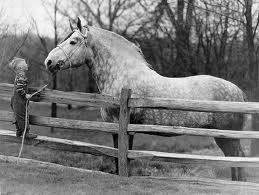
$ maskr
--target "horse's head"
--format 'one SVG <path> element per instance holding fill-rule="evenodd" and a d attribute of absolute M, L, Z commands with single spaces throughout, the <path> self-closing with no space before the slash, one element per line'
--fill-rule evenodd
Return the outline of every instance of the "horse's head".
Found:
<path fill-rule="evenodd" d="M 66 69 L 71 68 L 78 67 L 82 65 L 87 63 L 92 57 L 92 51 L 90 47 L 88 47 L 89 35 L 89 31 L 88 27 L 85 27 L 81 25 L 81 21 L 78 17 L 77 28 L 78 29 L 73 29 L 71 25 L 70 25 L 72 32 L 55 48 L 49 53 L 45 61 L 45 65 L 47 69 L 48 70 L 53 73 L 57 72 L 57 71 Z"/>

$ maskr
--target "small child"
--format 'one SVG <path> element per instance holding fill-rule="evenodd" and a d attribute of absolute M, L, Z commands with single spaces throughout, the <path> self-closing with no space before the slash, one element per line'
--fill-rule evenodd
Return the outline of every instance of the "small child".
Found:
<path fill-rule="evenodd" d="M 28 100 L 31 96 L 32 95 L 26 93 L 28 93 L 27 81 L 27 77 L 26 74 L 28 70 L 28 66 L 25 61 L 24 59 L 15 57 L 9 64 L 9 66 L 15 73 L 16 74 L 14 84 L 14 94 L 11 99 L 11 107 L 14 113 L 15 122 L 16 128 L 16 134 L 17 138 L 22 136 L 25 129 L 26 106 L 27 98 Z M 30 139 L 36 138 L 38 136 L 37 135 L 29 133 L 30 128 L 29 127 L 29 123 L 28 121 L 26 131 L 25 138 Z"/>

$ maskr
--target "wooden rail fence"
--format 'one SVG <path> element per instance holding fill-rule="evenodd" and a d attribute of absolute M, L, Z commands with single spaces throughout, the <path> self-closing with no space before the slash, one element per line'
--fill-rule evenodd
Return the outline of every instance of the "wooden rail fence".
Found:
<path fill-rule="evenodd" d="M 118 134 L 118 149 L 110 147 L 82 142 L 43 136 L 39 136 L 35 139 L 26 141 L 26 144 L 54 149 L 93 154 L 94 155 L 103 155 L 118 158 L 119 164 L 119 176 L 128 176 L 128 163 L 129 159 L 142 159 L 190 164 L 203 164 L 217 166 L 246 167 L 259 167 L 259 158 L 255 157 L 232 157 L 210 156 L 183 154 L 150 151 L 128 150 L 128 133 L 142 133 L 157 134 L 165 136 L 170 136 L 180 134 L 228 138 L 234 138 L 259 139 L 259 132 L 249 131 L 219 130 L 217 129 L 191 128 L 175 126 L 145 125 L 129 124 L 130 117 L 129 112 L 130 108 L 145 108 L 168 109 L 208 112 L 220 112 L 243 113 L 255 114 L 259 113 L 259 103 L 251 102 L 235 102 L 213 101 L 204 101 L 160 98 L 130 98 L 131 93 L 130 89 L 122 89 L 121 98 L 116 98 L 104 95 L 75 92 L 65 92 L 46 89 L 41 95 L 32 99 L 32 101 L 53 102 L 63 104 L 71 104 L 83 106 L 108 107 L 116 107 L 120 109 L 119 123 L 98 122 L 47 117 L 30 115 L 30 124 L 51 127 L 87 130 L 93 130 L 100 131 L 112 134 Z M 8 142 L 13 142 L 20 143 L 21 139 L 15 137 L 14 131 L 4 130 L 0 130 L 0 140 Z M 0 83 L 0 98 L 10 98 L 12 94 L 13 85 L 4 83 Z M 11 122 L 13 116 L 12 112 L 0 110 L 0 120 L 3 121 Z M 33 88 L 29 91 L 36 91 Z"/>

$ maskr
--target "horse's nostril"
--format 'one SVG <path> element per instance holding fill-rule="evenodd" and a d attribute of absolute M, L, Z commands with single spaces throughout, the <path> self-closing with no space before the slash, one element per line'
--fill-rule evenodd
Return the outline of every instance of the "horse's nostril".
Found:
<path fill-rule="evenodd" d="M 48 66 L 51 65 L 52 61 L 50 60 L 48 60 L 47 64 Z"/>

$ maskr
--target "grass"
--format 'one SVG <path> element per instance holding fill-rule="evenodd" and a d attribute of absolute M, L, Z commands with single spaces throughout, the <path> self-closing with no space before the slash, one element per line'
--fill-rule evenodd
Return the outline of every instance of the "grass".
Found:
<path fill-rule="evenodd" d="M 134 141 L 134 145 L 133 149 L 150 150 L 168 152 L 189 153 L 211 155 L 222 155 L 222 153 L 215 144 L 212 138 L 193 136 L 182 136 L 169 138 L 142 134 L 136 134 Z M 171 163 L 157 162 L 152 162 L 140 160 L 130 162 L 131 175 L 136 176 L 172 176 L 176 177 L 181 176 L 196 176 L 212 178 L 230 179 L 230 169 L 221 167 L 216 168 L 212 167 L 185 165 Z M 22 156 L 28 158 L 29 158 L 56 163 L 64 165 L 101 171 L 109 173 L 115 173 L 115 167 L 112 159 L 107 157 L 89 155 L 85 154 L 51 150 L 44 148 L 25 146 Z M 32 126 L 32 132 L 42 135 L 67 139 L 83 141 L 102 145 L 113 146 L 111 135 L 94 131 L 89 131 L 65 129 L 55 129 L 54 133 L 51 133 L 49 128 L 44 127 Z M 91 110 L 84 108 L 68 110 L 66 107 L 58 107 L 58 117 L 76 119 L 102 121 L 98 110 Z M 0 143 L 0 154 L 7 155 L 17 156 L 20 145 L 18 144 L 6 143 Z M 30 104 L 30 113 L 38 115 L 49 116 L 50 108 L 48 105 Z M 9 123 L 0 122 L 0 129 L 10 129 L 14 130 L 14 126 Z M 10 110 L 8 102 L 0 102 L 0 110 Z M 248 143 L 246 140 L 245 144 L 246 152 L 248 152 Z M 252 181 L 259 181 L 256 174 Z"/>
<path fill-rule="evenodd" d="M 13 164 L 2 162 L 0 165 L 0 188 L 1 194 L 236 194 L 255 194 L 259 192 L 254 189 L 244 188 L 237 186 L 231 188 L 221 185 L 222 186 L 214 185 L 201 185 L 194 183 L 172 181 L 168 179 L 132 177 L 130 178 L 121 178 L 114 175 L 102 174 L 91 172 L 83 172 L 66 168 L 55 168 L 49 167 L 49 168 L 37 166 L 29 166 Z"/>

